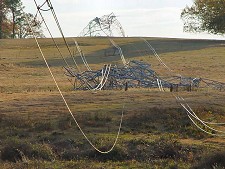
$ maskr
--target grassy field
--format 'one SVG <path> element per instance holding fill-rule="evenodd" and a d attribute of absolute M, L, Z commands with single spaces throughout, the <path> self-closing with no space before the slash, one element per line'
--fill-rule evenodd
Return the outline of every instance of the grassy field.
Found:
<path fill-rule="evenodd" d="M 118 130 L 122 110 L 124 105 L 124 115 L 122 127 L 118 142 L 115 148 L 111 153 L 103 155 L 95 151 L 86 141 L 78 129 L 58 92 L 33 39 L 24 40 L 0 40 L 0 164 L 0 168 L 6 169 L 11 168 L 144 168 L 221 168 L 225 167 L 224 161 L 225 155 L 225 142 L 224 137 L 215 137 L 205 134 L 197 129 L 188 118 L 184 110 L 176 101 L 170 92 L 160 92 L 155 89 L 141 89 L 117 90 L 113 91 L 107 90 L 97 92 L 85 91 L 73 91 L 73 87 L 69 79 L 64 75 L 65 71 L 62 67 L 66 65 L 50 39 L 39 39 L 40 44 L 59 85 L 75 117 L 91 141 L 101 150 L 107 150 L 112 146 Z M 150 38 L 146 38 L 156 50 L 164 62 L 172 69 L 172 74 L 165 70 L 140 38 L 116 38 L 112 39 L 121 47 L 126 60 L 134 59 L 144 61 L 150 64 L 154 70 L 162 76 L 181 74 L 185 76 L 206 78 L 224 82 L 225 66 L 225 41 Z M 184 97 L 197 114 L 205 120 L 224 122 L 225 118 L 224 93 L 210 89 L 203 89 L 192 92 L 180 91 L 179 95 Z M 108 63 L 122 64 L 119 56 L 113 56 L 105 55 L 106 50 L 112 48 L 107 38 L 76 38 L 92 69 L 98 69 Z M 74 64 L 61 38 L 56 40 L 62 53 L 70 65 Z M 76 52 L 73 38 L 67 38 L 72 53 Z M 86 69 L 77 54 L 76 60 L 82 72 Z M 224 126 L 219 126 L 218 129 L 225 130 Z"/>

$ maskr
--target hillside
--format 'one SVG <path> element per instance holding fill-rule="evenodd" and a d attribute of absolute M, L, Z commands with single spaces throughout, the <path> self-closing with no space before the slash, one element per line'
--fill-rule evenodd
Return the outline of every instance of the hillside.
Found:
<path fill-rule="evenodd" d="M 187 168 L 208 165 L 219 165 L 224 166 L 223 162 L 219 163 L 219 159 L 225 157 L 225 144 L 224 137 L 211 136 L 200 131 L 188 118 L 186 113 L 169 91 L 161 92 L 156 89 L 129 88 L 128 91 L 120 90 L 106 90 L 95 92 L 73 90 L 73 81 L 64 74 L 65 70 L 62 66 L 66 66 L 51 39 L 39 39 L 40 45 L 60 87 L 75 117 L 91 141 L 101 150 L 107 150 L 112 146 L 118 130 L 122 110 L 124 114 L 121 132 L 117 145 L 111 153 L 103 155 L 95 151 L 84 138 L 78 129 L 61 98 L 33 38 L 23 40 L 0 40 L 0 141 L 0 168 L 8 168 L 23 167 L 34 168 L 38 166 L 42 168 L 132 168 Z M 162 76 L 181 74 L 183 76 L 203 78 L 224 82 L 225 66 L 225 41 L 211 40 L 200 40 L 153 38 L 146 38 L 166 64 L 171 68 L 172 72 L 164 69 L 141 38 L 112 38 L 121 48 L 126 60 L 139 60 L 151 64 L 151 68 Z M 189 104 L 202 119 L 215 122 L 225 122 L 224 92 L 207 88 L 196 90 L 192 92 L 180 91 L 175 94 L 185 98 Z M 112 46 L 107 38 L 99 38 L 76 38 L 90 66 L 93 70 L 101 69 L 106 64 L 122 64 L 121 60 L 119 55 L 112 55 Z M 62 39 L 56 39 L 59 48 L 69 65 L 75 66 Z M 82 72 L 86 70 L 76 50 L 73 38 L 67 38 L 68 43 Z M 224 126 L 220 126 L 216 128 L 225 131 Z"/>

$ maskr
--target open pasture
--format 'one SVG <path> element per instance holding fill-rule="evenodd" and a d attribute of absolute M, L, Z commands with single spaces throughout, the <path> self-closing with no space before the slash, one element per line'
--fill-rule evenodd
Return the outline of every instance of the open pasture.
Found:
<path fill-rule="evenodd" d="M 123 90 L 81 91 L 73 90 L 72 80 L 65 76 L 64 63 L 50 39 L 39 39 L 40 45 L 60 87 L 73 113 L 81 127 L 96 147 L 102 150 L 108 150 L 113 144 L 119 127 L 121 112 L 124 111 L 123 122 L 117 145 L 111 153 L 103 155 L 95 151 L 84 138 L 78 129 L 61 98 L 33 39 L 23 40 L 0 40 L 0 154 L 0 168 L 13 168 L 17 167 L 26 168 L 75 168 L 189 168 L 193 167 L 200 168 L 205 165 L 224 165 L 219 159 L 225 157 L 224 149 L 225 145 L 224 137 L 211 136 L 202 132 L 189 120 L 185 111 L 177 102 L 170 91 L 161 92 L 156 89 L 129 88 L 128 91 Z M 161 58 L 172 70 L 174 74 L 179 74 L 186 76 L 212 79 L 217 81 L 224 82 L 225 66 L 225 41 L 180 39 L 146 38 L 155 49 Z M 205 87 L 192 92 L 182 91 L 176 93 L 185 98 L 188 103 L 203 120 L 217 122 L 225 122 L 224 92 Z M 86 57 L 87 61 L 92 69 L 101 69 L 104 64 L 122 64 L 119 55 L 112 56 L 106 51 L 112 48 L 108 38 L 75 38 Z M 139 60 L 151 64 L 152 69 L 162 76 L 166 76 L 171 73 L 164 69 L 143 41 L 139 38 L 112 38 L 121 48 L 126 60 Z M 73 38 L 66 38 L 71 49 L 82 72 L 86 70 L 76 50 Z M 69 64 L 74 64 L 62 40 L 56 39 L 59 47 Z M 224 126 L 220 126 L 216 128 L 225 131 Z"/>

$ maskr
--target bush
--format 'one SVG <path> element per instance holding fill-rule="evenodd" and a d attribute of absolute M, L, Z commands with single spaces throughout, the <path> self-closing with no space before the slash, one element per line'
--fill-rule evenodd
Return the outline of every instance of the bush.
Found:
<path fill-rule="evenodd" d="M 197 165 L 192 168 L 194 169 L 216 169 L 214 168 L 219 169 L 224 169 L 225 167 L 225 151 L 221 152 L 218 152 L 210 155 L 202 159 L 200 163 Z"/>
<path fill-rule="evenodd" d="M 33 130 L 36 131 L 40 132 L 45 131 L 49 131 L 53 129 L 53 127 L 51 123 L 51 122 L 46 121 L 42 121 L 42 122 L 35 123 L 34 126 Z"/>
<path fill-rule="evenodd" d="M 112 121 L 112 117 L 107 113 L 108 114 L 101 112 L 94 112 L 89 115 L 90 116 L 85 116 L 84 114 L 80 115 L 78 115 L 77 120 L 78 118 L 78 122 L 79 120 L 83 126 L 84 125 L 92 127 L 104 127 L 109 123 Z"/>
<path fill-rule="evenodd" d="M 1 153 L 1 159 L 4 161 L 8 161 L 13 162 L 22 161 L 23 157 L 29 158 L 34 158 L 46 160 L 50 161 L 54 159 L 55 157 L 55 156 L 51 148 L 48 144 L 32 144 L 26 141 L 21 141 L 17 139 L 13 139 L 6 142 L 4 147 L 2 148 Z"/>
<path fill-rule="evenodd" d="M 88 159 L 92 158 L 92 159 L 105 162 L 108 161 L 124 161 L 128 159 L 128 153 L 125 147 L 119 146 L 117 143 L 117 145 L 110 153 L 106 154 L 102 154 L 98 152 L 95 150 L 93 150 L 89 151 L 87 155 Z M 109 149 L 105 147 L 101 147 L 103 148 L 99 148 L 103 151 L 107 150 Z"/>
<path fill-rule="evenodd" d="M 61 117 L 58 122 L 58 128 L 61 130 L 66 130 L 71 128 L 72 126 L 72 120 L 71 116 L 64 116 L 66 117 Z"/>
<path fill-rule="evenodd" d="M 17 148 L 6 147 L 2 150 L 1 155 L 1 160 L 6 161 L 14 162 L 21 161 L 22 159 L 22 157 L 19 152 Z"/>
<path fill-rule="evenodd" d="M 198 157 L 197 153 L 201 152 L 200 148 L 196 149 L 195 147 L 187 146 L 185 146 L 178 142 L 174 137 L 177 137 L 168 134 L 165 136 L 163 136 L 153 141 L 149 141 L 145 139 L 136 139 L 130 140 L 127 144 L 129 152 L 129 157 L 136 160 L 141 161 L 149 161 L 163 159 L 174 160 L 193 161 L 192 155 L 193 156 Z"/>
<path fill-rule="evenodd" d="M 160 159 L 167 158 L 176 159 L 180 158 L 180 151 L 182 148 L 182 147 L 176 140 L 172 139 L 169 139 L 162 138 L 155 140 L 152 144 L 154 148 L 152 149 L 154 149 L 154 153 L 153 153 L 155 157 L 162 158 Z"/>
<path fill-rule="evenodd" d="M 7 127 L 14 128 L 32 128 L 34 123 L 32 123 L 34 122 L 25 118 L 20 117 L 16 117 L 12 116 L 13 117 L 7 116 L 2 115 L 0 118 L 0 127 L 5 128 L 9 128 Z"/>

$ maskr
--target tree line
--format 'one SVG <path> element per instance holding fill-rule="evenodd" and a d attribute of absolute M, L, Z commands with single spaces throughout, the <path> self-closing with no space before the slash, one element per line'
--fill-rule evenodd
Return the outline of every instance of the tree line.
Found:
<path fill-rule="evenodd" d="M 181 14 L 181 18 L 184 22 L 184 31 L 189 32 L 205 32 L 222 35 L 225 34 L 225 0 L 194 0 L 194 4 L 190 7 L 188 6 L 184 8 Z M 33 14 L 24 12 L 24 7 L 21 0 L 0 0 L 0 39 L 7 38 L 27 38 L 32 36 L 32 33 L 28 24 L 26 17 L 30 21 L 32 28 L 37 37 L 44 37 L 44 35 L 41 26 L 41 21 L 36 18 Z"/>
<path fill-rule="evenodd" d="M 0 0 L 0 39 L 11 38 L 15 39 L 16 38 L 27 38 L 32 36 L 32 33 L 29 26 L 27 22 L 27 17 L 33 29 L 37 37 L 44 37 L 44 35 L 41 26 L 41 21 L 38 20 L 33 14 L 24 12 L 24 8 L 25 8 L 22 3 L 21 0 Z"/>
<path fill-rule="evenodd" d="M 188 7 L 184 8 L 181 14 L 181 18 L 183 19 L 184 23 L 184 31 L 189 32 L 207 32 L 212 34 L 223 35 L 225 34 L 225 0 L 194 0 L 194 2 L 192 6 L 191 7 L 187 6 Z"/>

